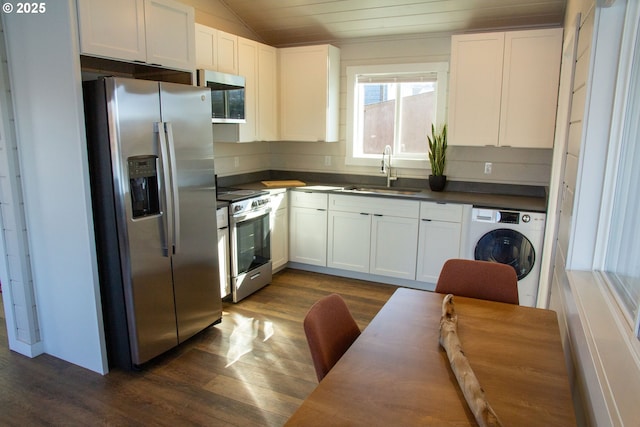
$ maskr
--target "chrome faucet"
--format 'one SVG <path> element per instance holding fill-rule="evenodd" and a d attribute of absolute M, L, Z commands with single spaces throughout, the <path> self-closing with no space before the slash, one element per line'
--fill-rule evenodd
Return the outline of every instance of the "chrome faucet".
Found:
<path fill-rule="evenodd" d="M 381 167 L 380 172 L 386 174 L 386 186 L 389 187 L 391 186 L 391 181 L 397 179 L 397 177 L 392 177 L 391 174 L 392 149 L 390 145 L 385 145 L 382 155 Z M 387 159 L 385 163 L 385 155 Z"/>

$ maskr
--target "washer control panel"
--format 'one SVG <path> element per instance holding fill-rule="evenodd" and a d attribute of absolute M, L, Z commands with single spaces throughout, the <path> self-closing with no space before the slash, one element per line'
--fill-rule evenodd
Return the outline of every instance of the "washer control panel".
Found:
<path fill-rule="evenodd" d="M 494 224 L 500 223 L 504 224 L 525 225 L 539 227 L 543 227 L 545 220 L 545 214 L 533 212 L 525 212 L 495 209 L 477 208 L 473 207 L 471 222 L 480 222 Z"/>

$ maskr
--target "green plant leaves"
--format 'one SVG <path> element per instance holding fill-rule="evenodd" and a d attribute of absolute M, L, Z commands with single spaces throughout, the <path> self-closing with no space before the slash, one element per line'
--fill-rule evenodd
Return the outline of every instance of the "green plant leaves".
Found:
<path fill-rule="evenodd" d="M 444 170 L 446 162 L 447 136 L 447 125 L 445 124 L 440 132 L 437 132 L 433 123 L 431 126 L 431 136 L 427 135 L 429 150 L 428 154 L 432 172 L 432 175 L 444 175 Z"/>

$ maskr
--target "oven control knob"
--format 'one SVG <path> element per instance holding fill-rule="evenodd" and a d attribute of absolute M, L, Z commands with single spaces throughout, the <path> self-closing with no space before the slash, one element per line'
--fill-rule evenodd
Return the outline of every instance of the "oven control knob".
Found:
<path fill-rule="evenodd" d="M 522 222 L 527 223 L 529 223 L 531 219 L 530 215 L 526 214 L 525 213 L 522 217 Z"/>
<path fill-rule="evenodd" d="M 236 205 L 234 208 L 234 213 L 237 213 L 242 210 L 242 206 L 240 205 Z"/>

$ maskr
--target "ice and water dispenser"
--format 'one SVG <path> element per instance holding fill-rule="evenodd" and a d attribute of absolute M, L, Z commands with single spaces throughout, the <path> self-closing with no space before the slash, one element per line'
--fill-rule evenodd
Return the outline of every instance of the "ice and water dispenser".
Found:
<path fill-rule="evenodd" d="M 128 158 L 129 181 L 132 207 L 132 214 L 134 219 L 160 214 L 160 209 L 157 170 L 157 156 L 153 155 L 147 155 L 143 156 L 136 156 Z"/>

